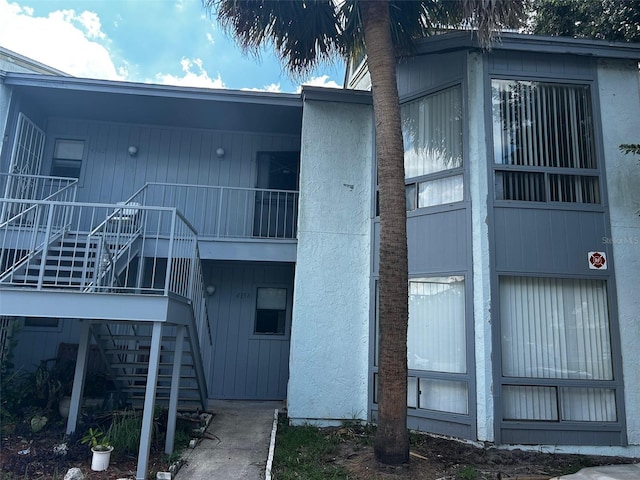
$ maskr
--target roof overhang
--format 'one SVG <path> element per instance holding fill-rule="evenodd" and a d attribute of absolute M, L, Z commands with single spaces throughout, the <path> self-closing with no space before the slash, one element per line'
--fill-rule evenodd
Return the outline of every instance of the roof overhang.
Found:
<path fill-rule="evenodd" d="M 640 43 L 628 43 L 583 39 L 577 39 L 565 37 L 555 37 L 502 32 L 491 46 L 491 50 L 500 51 L 512 51 L 533 52 L 543 54 L 565 54 L 587 56 L 601 58 L 640 60 Z M 481 48 L 477 40 L 477 36 L 471 31 L 458 31 L 425 38 L 417 43 L 415 55 L 420 55 L 436 53 L 443 53 L 459 50 L 472 50 Z"/>
<path fill-rule="evenodd" d="M 4 82 L 47 115 L 53 117 L 65 117 L 92 120 L 227 130 L 252 131 L 270 133 L 299 133 L 302 119 L 302 100 L 300 94 L 291 94 L 185 87 L 112 81 L 9 72 Z"/>

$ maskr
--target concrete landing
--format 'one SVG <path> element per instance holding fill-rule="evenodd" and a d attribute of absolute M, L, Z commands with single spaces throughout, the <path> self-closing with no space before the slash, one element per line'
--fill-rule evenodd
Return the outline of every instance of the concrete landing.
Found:
<path fill-rule="evenodd" d="M 596 467 L 591 467 L 585 468 L 574 474 L 568 475 L 564 475 L 551 480 L 636 480 L 640 479 L 640 464 L 631 464 L 627 465 L 616 465 Z"/>
<path fill-rule="evenodd" d="M 263 480 L 265 476 L 265 468 L 269 452 L 269 447 L 275 408 L 282 408 L 282 402 L 254 401 L 209 401 L 209 411 L 215 415 L 207 429 L 207 434 L 195 448 L 185 451 L 182 458 L 187 462 L 177 473 L 175 480 Z"/>

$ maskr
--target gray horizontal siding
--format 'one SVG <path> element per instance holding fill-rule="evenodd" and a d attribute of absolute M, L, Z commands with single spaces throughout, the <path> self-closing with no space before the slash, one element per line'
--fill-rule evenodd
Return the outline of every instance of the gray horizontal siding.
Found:
<path fill-rule="evenodd" d="M 462 79 L 464 74 L 466 58 L 466 52 L 452 52 L 454 53 L 426 55 L 415 57 L 403 61 L 398 64 L 398 90 L 401 98 L 409 96 L 433 89 Z"/>
<path fill-rule="evenodd" d="M 604 251 L 608 253 L 608 259 L 612 259 L 609 245 L 604 242 L 607 232 L 604 213 L 600 212 L 530 209 L 520 208 L 502 208 L 496 207 L 494 211 L 495 233 L 495 267 L 498 272 L 526 272 L 530 274 L 546 273 L 580 275 L 599 274 L 608 273 L 589 269 L 587 259 L 588 251 Z"/>
<path fill-rule="evenodd" d="M 410 216 L 407 221 L 407 238 L 409 274 L 451 272 L 467 271 L 469 246 L 467 210 L 461 207 L 461 209 L 423 215 Z M 375 240 L 374 249 L 374 276 L 379 275 L 379 258 L 380 226 L 377 222 L 374 228 Z"/>
<path fill-rule="evenodd" d="M 558 79 L 569 78 L 590 80 L 596 77 L 595 63 L 593 59 L 572 55 L 533 54 L 526 52 L 518 52 L 494 51 L 488 57 L 488 69 L 490 75 L 507 75 L 511 77 L 520 76 L 536 76 L 553 77 Z"/>

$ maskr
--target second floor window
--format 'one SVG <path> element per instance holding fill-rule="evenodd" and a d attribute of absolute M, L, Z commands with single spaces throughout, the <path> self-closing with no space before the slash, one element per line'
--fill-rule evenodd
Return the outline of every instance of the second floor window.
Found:
<path fill-rule="evenodd" d="M 463 201 L 463 173 L 462 111 L 461 86 L 455 86 L 404 104 L 401 108 L 404 149 L 404 157 L 406 184 L 407 210 Z"/>
<path fill-rule="evenodd" d="M 589 85 L 571 85 L 526 81 L 498 80 L 493 79 L 492 84 L 493 131 L 495 174 L 495 200 L 511 200 L 533 202 L 556 202 L 597 204 L 601 203 L 593 127 L 593 117 Z"/>
<path fill-rule="evenodd" d="M 80 175 L 84 153 L 84 141 L 78 140 L 57 139 L 55 143 L 53 157 L 52 161 L 51 176 L 57 177 L 80 178 Z"/>

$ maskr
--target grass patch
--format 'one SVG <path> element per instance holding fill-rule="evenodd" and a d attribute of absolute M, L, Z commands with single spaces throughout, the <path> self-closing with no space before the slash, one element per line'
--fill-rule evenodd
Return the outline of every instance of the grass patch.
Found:
<path fill-rule="evenodd" d="M 325 433 L 321 429 L 310 426 L 289 426 L 286 418 L 281 417 L 279 421 L 272 473 L 275 480 L 337 480 L 349 478 L 345 469 L 335 464 L 335 455 L 338 451 L 338 447 L 341 442 L 339 437 Z"/>

